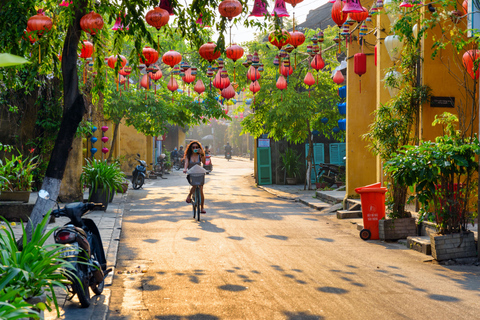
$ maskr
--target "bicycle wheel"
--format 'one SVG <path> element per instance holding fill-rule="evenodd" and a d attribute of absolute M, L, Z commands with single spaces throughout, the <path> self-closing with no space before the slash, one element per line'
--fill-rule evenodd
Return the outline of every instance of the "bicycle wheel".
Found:
<path fill-rule="evenodd" d="M 192 195 L 192 199 L 191 197 L 192 202 L 193 214 L 193 218 L 196 219 L 196 193 L 195 191 Z"/>
<path fill-rule="evenodd" d="M 197 221 L 200 221 L 201 209 L 201 198 L 200 187 L 197 187 L 195 193 L 196 191 L 196 196 L 197 216 Z"/>

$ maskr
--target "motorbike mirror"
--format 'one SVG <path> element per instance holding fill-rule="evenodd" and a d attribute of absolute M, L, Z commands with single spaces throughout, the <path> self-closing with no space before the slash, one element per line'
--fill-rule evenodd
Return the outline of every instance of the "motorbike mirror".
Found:
<path fill-rule="evenodd" d="M 50 195 L 48 191 L 42 189 L 38 192 L 38 196 L 43 199 L 48 200 L 50 199 Z"/>
<path fill-rule="evenodd" d="M 137 155 L 140 159 L 140 154 L 137 153 Z"/>

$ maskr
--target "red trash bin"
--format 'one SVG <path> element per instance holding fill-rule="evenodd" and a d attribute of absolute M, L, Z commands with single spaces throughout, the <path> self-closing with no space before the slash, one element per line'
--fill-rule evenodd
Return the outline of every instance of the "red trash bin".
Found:
<path fill-rule="evenodd" d="M 380 182 L 373 184 L 358 188 L 354 191 L 359 194 L 361 198 L 362 214 L 364 224 L 364 228 L 360 232 L 360 237 L 364 240 L 379 240 L 379 232 L 378 221 L 385 217 L 385 194 L 388 188 L 382 187 Z"/>

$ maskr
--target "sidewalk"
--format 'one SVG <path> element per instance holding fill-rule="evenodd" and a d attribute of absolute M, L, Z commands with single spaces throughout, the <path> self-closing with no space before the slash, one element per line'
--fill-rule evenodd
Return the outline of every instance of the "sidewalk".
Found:
<path fill-rule="evenodd" d="M 105 288 L 102 295 L 96 296 L 91 293 L 91 306 L 86 309 L 79 308 L 79 303 L 76 297 L 69 301 L 66 300 L 66 294 L 59 287 L 56 291 L 57 299 L 60 309 L 60 319 L 77 320 L 91 319 L 94 320 L 106 319 L 111 292 L 110 287 L 112 283 L 115 270 L 116 261 L 121 229 L 124 206 L 126 201 L 127 193 L 115 195 L 113 202 L 109 204 L 106 211 L 93 211 L 85 216 L 93 220 L 99 229 L 107 259 L 107 268 L 114 268 L 105 280 Z M 48 225 L 47 230 L 63 225 L 69 221 L 66 217 L 56 218 L 55 222 Z M 22 233 L 21 223 L 16 223 L 12 228 L 18 240 Z M 55 309 L 51 312 L 45 311 L 45 320 L 57 319 Z M 30 197 L 29 203 L 35 203 L 37 197 L 37 193 L 32 193 Z M 47 244 L 55 242 L 51 236 L 47 241 Z M 83 198 L 88 198 L 88 192 Z M 61 208 L 64 205 L 60 204 Z"/>

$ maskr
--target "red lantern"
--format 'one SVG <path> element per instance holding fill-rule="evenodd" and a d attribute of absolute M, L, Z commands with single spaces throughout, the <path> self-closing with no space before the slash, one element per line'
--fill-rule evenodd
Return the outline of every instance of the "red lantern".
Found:
<path fill-rule="evenodd" d="M 235 95 L 235 91 L 232 86 L 233 85 L 229 85 L 229 86 L 221 91 L 221 96 L 226 99 L 228 100 L 234 97 Z"/>
<path fill-rule="evenodd" d="M 325 65 L 325 63 L 323 59 L 321 54 L 320 53 L 316 55 L 315 55 L 311 62 L 311 67 L 317 71 L 322 70 Z"/>
<path fill-rule="evenodd" d="M 38 9 L 38 14 L 31 17 L 29 19 L 27 23 L 27 29 L 28 29 L 32 32 L 36 32 L 36 36 L 40 37 L 46 32 L 50 31 L 53 25 L 52 21 L 49 17 L 45 15 L 42 9 Z"/>
<path fill-rule="evenodd" d="M 344 13 L 343 10 L 343 4 L 342 0 L 336 0 L 332 7 L 331 16 L 333 20 L 337 25 L 339 27 L 340 27 L 344 24 L 347 19 L 348 14 Z"/>
<path fill-rule="evenodd" d="M 161 70 L 162 69 L 157 70 L 159 71 L 153 72 L 148 73 L 148 76 L 154 81 L 160 80 L 163 76 L 163 74 Z"/>
<path fill-rule="evenodd" d="M 234 17 L 238 16 L 242 11 L 242 4 L 237 0 L 223 0 L 220 4 L 218 8 L 220 15 L 227 18 L 231 21 Z"/>
<path fill-rule="evenodd" d="M 287 83 L 283 75 L 280 75 L 276 83 L 276 87 L 280 90 L 283 90 L 287 88 Z M 283 101 L 283 94 L 282 92 L 281 100 Z"/>
<path fill-rule="evenodd" d="M 194 91 L 198 93 L 199 94 L 203 93 L 205 91 L 205 87 L 202 80 L 200 79 L 198 79 L 194 87 Z"/>
<path fill-rule="evenodd" d="M 91 12 L 83 16 L 80 21 L 80 26 L 84 32 L 86 32 L 94 36 L 103 28 L 104 23 L 103 19 L 100 14 L 94 13 L 96 12 L 91 11 Z"/>
<path fill-rule="evenodd" d="M 282 66 L 280 68 L 280 73 L 285 77 L 287 77 L 293 73 L 293 67 L 292 69 L 291 65 L 287 66 L 284 65 L 286 64 L 282 64 Z"/>
<path fill-rule="evenodd" d="M 115 66 L 117 62 L 117 58 L 120 57 L 121 61 L 121 68 L 122 68 L 126 65 L 127 61 L 125 57 L 122 55 L 121 55 L 113 56 L 113 55 L 108 58 L 107 62 L 110 68 L 115 69 Z"/>
<path fill-rule="evenodd" d="M 169 20 L 169 12 L 159 7 L 155 7 L 154 9 L 149 11 L 145 16 L 146 22 L 150 25 L 154 27 L 158 30 L 163 26 L 167 24 Z"/>
<path fill-rule="evenodd" d="M 195 75 L 192 75 L 191 71 L 192 72 L 191 68 L 190 68 L 185 71 L 185 76 L 181 78 L 183 79 L 182 80 L 186 83 L 190 84 L 191 83 L 195 80 Z"/>
<path fill-rule="evenodd" d="M 299 3 L 300 3 L 304 0 L 285 0 L 285 2 L 290 4 L 294 7 Z"/>
<path fill-rule="evenodd" d="M 464 15 L 468 14 L 468 0 L 464 0 L 462 4 L 462 8 L 463 8 Z"/>
<path fill-rule="evenodd" d="M 181 54 L 175 51 L 171 50 L 170 50 L 163 55 L 162 60 L 166 65 L 168 65 L 173 68 L 175 65 L 181 62 L 182 58 Z"/>
<path fill-rule="evenodd" d="M 208 43 L 202 45 L 199 49 L 199 53 L 202 58 L 210 62 L 211 62 L 219 58 L 221 54 L 220 50 L 216 50 L 216 46 L 217 45 L 212 42 L 208 42 Z"/>
<path fill-rule="evenodd" d="M 247 79 L 251 81 L 255 81 L 260 79 L 261 78 L 261 74 L 260 73 L 257 69 L 252 66 L 251 65 L 247 73 Z"/>
<path fill-rule="evenodd" d="M 259 81 L 254 81 L 250 83 L 249 90 L 254 94 L 260 90 L 260 86 L 258 82 Z"/>
<path fill-rule="evenodd" d="M 341 71 L 339 70 L 337 70 L 333 78 L 333 80 L 336 84 L 340 84 L 344 82 L 344 80 L 345 80 L 343 75 Z"/>
<path fill-rule="evenodd" d="M 39 39 L 35 36 L 34 32 L 32 32 L 27 26 L 26 31 L 24 31 L 24 34 L 28 36 L 29 40 L 30 43 L 33 44 Z M 22 38 L 26 40 L 23 36 Z"/>
<path fill-rule="evenodd" d="M 172 92 L 172 102 L 174 101 L 173 94 L 173 92 L 177 90 L 178 88 L 178 84 L 176 80 L 176 79 L 172 78 L 174 77 L 172 76 L 166 88 Z"/>
<path fill-rule="evenodd" d="M 119 70 L 119 73 L 124 76 L 129 76 L 131 74 L 132 70 L 132 68 L 130 67 L 124 67 Z"/>
<path fill-rule="evenodd" d="M 93 53 L 93 45 L 91 42 L 84 40 L 82 44 L 81 55 L 80 53 L 80 58 L 86 59 L 91 57 Z"/>
<path fill-rule="evenodd" d="M 467 71 L 467 72 L 471 77 L 473 79 L 479 79 L 480 72 L 479 71 L 480 50 L 467 50 L 469 51 L 465 52 L 462 58 L 464 66 Z"/>
<path fill-rule="evenodd" d="M 244 53 L 244 49 L 236 44 L 233 44 L 227 48 L 226 51 L 226 55 L 227 57 L 235 62 L 242 57 Z"/>
<path fill-rule="evenodd" d="M 271 32 L 268 39 L 270 43 L 280 49 L 285 45 L 289 43 L 290 33 L 287 32 L 289 31 L 282 30 L 282 31 L 281 35 L 277 35 L 276 36 L 275 31 Z"/>
<path fill-rule="evenodd" d="M 353 12 L 349 14 L 350 18 L 358 22 L 361 22 L 366 20 L 369 14 L 368 10 L 364 7 L 362 7 L 364 12 L 354 13 Z"/>
<path fill-rule="evenodd" d="M 305 77 L 304 79 L 304 83 L 308 86 L 309 86 L 309 87 L 315 84 L 315 80 L 312 74 L 310 73 L 312 72 L 308 72 Z M 310 88 L 309 89 L 309 98 L 310 96 Z"/>
<path fill-rule="evenodd" d="M 302 32 L 298 31 L 292 31 L 294 32 L 290 32 L 290 34 L 289 43 L 295 48 L 296 48 L 301 45 L 305 42 L 305 36 Z"/>
<path fill-rule="evenodd" d="M 230 85 L 230 81 L 228 77 L 222 77 L 221 75 L 221 71 L 220 69 L 217 73 L 213 82 L 213 86 L 218 89 L 222 90 L 229 86 Z"/>
<path fill-rule="evenodd" d="M 366 54 L 362 53 L 358 53 L 354 55 L 354 72 L 361 77 L 364 73 L 366 73 Z M 360 79 L 360 94 L 361 92 L 361 78 Z"/>
<path fill-rule="evenodd" d="M 157 62 L 159 57 L 159 56 L 158 52 L 154 49 L 147 46 L 143 48 L 142 53 L 145 59 L 144 61 L 141 56 L 139 57 L 140 63 L 145 64 L 147 67 Z"/>
<path fill-rule="evenodd" d="M 143 88 L 148 89 L 149 87 L 149 78 L 147 74 L 143 75 L 142 79 L 140 83 L 140 84 Z"/>

